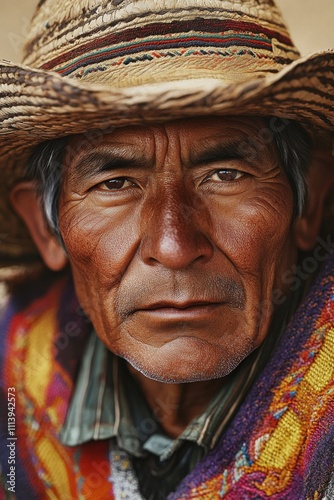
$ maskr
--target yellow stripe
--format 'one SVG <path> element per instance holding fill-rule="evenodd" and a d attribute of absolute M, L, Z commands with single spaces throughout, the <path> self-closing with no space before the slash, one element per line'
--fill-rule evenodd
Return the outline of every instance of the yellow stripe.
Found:
<path fill-rule="evenodd" d="M 314 396 L 325 388 L 333 378 L 334 370 L 334 351 L 332 347 L 334 342 L 334 329 L 330 328 L 327 334 L 323 345 L 311 367 L 306 374 L 304 379 L 301 383 L 295 400 L 296 406 L 295 410 L 291 409 L 282 417 L 273 433 L 265 446 L 256 466 L 263 467 L 268 470 L 290 468 L 293 466 L 298 457 L 300 449 L 300 444 L 306 430 L 310 416 L 310 411 L 305 416 L 305 408 L 302 403 L 306 399 L 303 397 L 298 398 L 299 395 L 309 394 L 309 402 L 314 401 Z M 312 411 L 312 404 L 309 410 Z"/>
<path fill-rule="evenodd" d="M 40 316 L 29 332 L 27 347 L 27 353 L 24 365 L 24 371 L 25 385 L 27 392 L 32 399 L 37 403 L 40 408 L 45 405 L 46 392 L 52 374 L 53 350 L 54 324 L 56 324 L 55 309 L 51 309 Z"/>
<path fill-rule="evenodd" d="M 314 392 L 319 392 L 333 379 L 334 373 L 334 328 L 331 328 L 326 335 L 326 338 L 323 347 L 317 357 L 315 362 L 310 369 L 306 375 L 305 379 L 313 388 Z"/>
<path fill-rule="evenodd" d="M 287 466 L 287 465 L 296 453 L 299 448 L 302 439 L 303 439 L 301 423 L 293 411 L 288 411 L 280 420 L 278 425 L 271 437 L 265 446 L 263 451 L 257 463 L 258 466 L 268 469 L 282 469 Z"/>
<path fill-rule="evenodd" d="M 45 438 L 41 438 L 36 443 L 36 452 L 43 469 L 46 470 L 46 477 L 43 479 L 49 482 L 52 486 L 52 491 L 51 489 L 47 491 L 47 496 L 52 499 L 71 498 L 70 483 L 69 485 L 68 474 L 64 462 L 56 449 L 49 440 Z"/>

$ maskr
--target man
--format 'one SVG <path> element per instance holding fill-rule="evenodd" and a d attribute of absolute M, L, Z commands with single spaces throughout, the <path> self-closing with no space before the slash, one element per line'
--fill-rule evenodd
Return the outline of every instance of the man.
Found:
<path fill-rule="evenodd" d="M 5 237 L 1 249 L 4 259 L 31 265 L 10 283 L 10 298 L 2 322 L 2 387 L 5 411 L 1 429 L 3 489 L 19 498 L 140 498 L 313 499 L 334 497 L 333 358 L 332 239 L 323 223 L 330 208 L 327 201 L 333 178 L 330 151 L 334 121 L 333 52 L 328 52 L 300 60 L 273 1 L 221 2 L 137 2 L 125 1 L 61 3 L 46 0 L 38 5 L 27 44 L 24 67 L 2 62 L 1 157 L 4 172 L 2 211 Z M 17 215 L 25 222 L 35 246 L 25 237 Z M 44 265 L 32 265 L 36 247 Z"/>

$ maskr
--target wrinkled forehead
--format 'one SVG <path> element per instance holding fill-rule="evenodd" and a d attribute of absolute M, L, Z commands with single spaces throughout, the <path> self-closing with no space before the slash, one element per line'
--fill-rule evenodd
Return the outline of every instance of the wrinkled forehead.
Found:
<path fill-rule="evenodd" d="M 144 158 L 153 154 L 160 148 L 165 150 L 169 149 L 180 154 L 181 158 L 188 161 L 205 151 L 213 149 L 222 145 L 228 149 L 231 154 L 240 157 L 251 157 L 255 160 L 268 160 L 277 155 L 274 140 L 274 135 L 282 126 L 282 122 L 274 118 L 266 119 L 259 117 L 240 117 L 236 116 L 224 117 L 216 117 L 212 116 L 170 121 L 162 124 L 146 124 L 116 128 L 103 131 L 93 131 L 70 137 L 67 159 L 67 164 L 72 164 L 76 157 L 83 157 L 95 150 L 107 151 L 118 150 L 127 151 Z"/>

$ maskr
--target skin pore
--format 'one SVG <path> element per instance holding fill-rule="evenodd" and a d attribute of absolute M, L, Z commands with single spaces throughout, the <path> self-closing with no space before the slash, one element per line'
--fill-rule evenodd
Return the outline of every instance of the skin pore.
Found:
<path fill-rule="evenodd" d="M 293 220 L 293 193 L 274 144 L 262 139 L 265 135 L 259 133 L 265 126 L 263 119 L 243 117 L 202 118 L 173 121 L 165 124 L 125 127 L 105 134 L 93 144 L 78 136 L 71 137 L 65 161 L 59 204 L 59 226 L 73 276 L 78 299 L 91 320 L 99 337 L 111 351 L 125 359 L 154 413 L 169 436 L 178 436 L 192 419 L 203 411 L 231 371 L 261 343 L 267 335 L 273 311 L 271 297 L 273 289 L 279 289 L 283 294 L 289 292 L 281 277 L 297 260 L 296 225 Z M 54 269 L 60 269 L 65 256 L 62 247 L 41 226 L 42 214 L 26 222 L 47 264 Z M 35 202 L 36 213 L 40 208 L 34 188 L 23 186 L 13 193 L 12 202 L 24 218 Z"/>

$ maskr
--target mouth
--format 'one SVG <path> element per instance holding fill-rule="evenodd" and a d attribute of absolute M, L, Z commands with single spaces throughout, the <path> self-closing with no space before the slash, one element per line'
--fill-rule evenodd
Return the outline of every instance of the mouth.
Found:
<path fill-rule="evenodd" d="M 135 313 L 144 314 L 151 318 L 172 319 L 179 321 L 194 319 L 205 319 L 205 317 L 209 316 L 218 308 L 227 303 L 224 302 L 194 301 L 189 302 L 159 302 L 146 306 L 135 311 Z"/>

